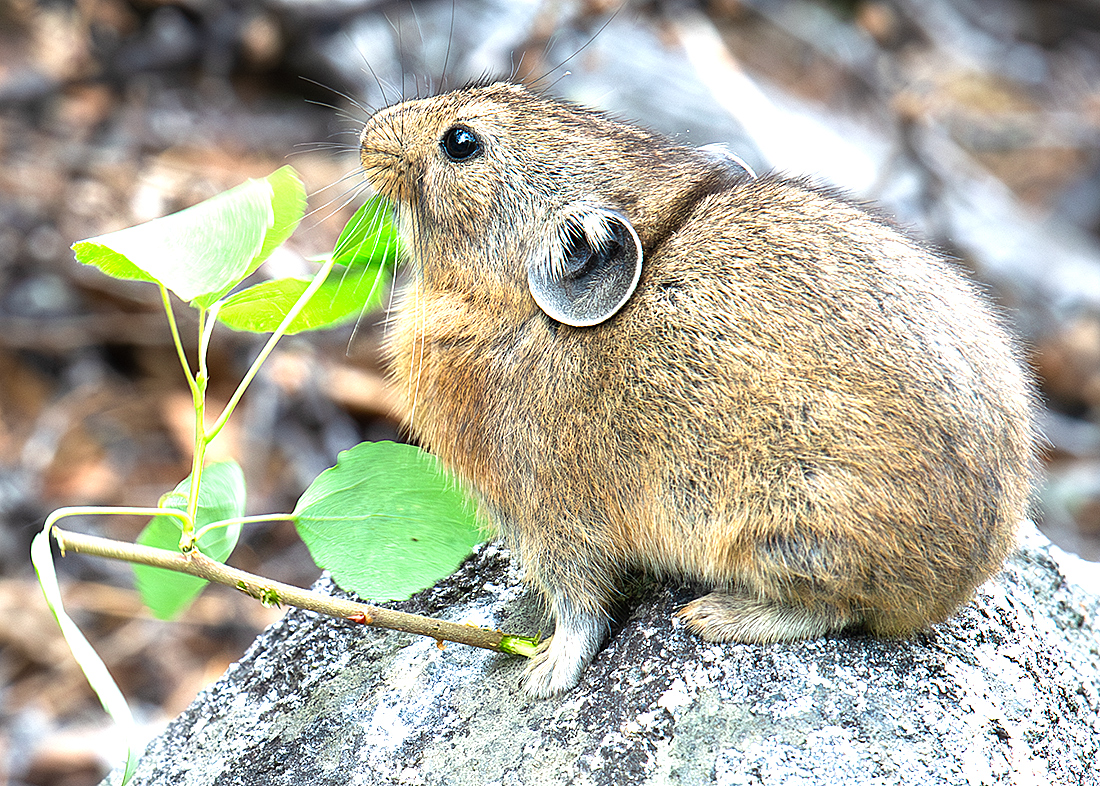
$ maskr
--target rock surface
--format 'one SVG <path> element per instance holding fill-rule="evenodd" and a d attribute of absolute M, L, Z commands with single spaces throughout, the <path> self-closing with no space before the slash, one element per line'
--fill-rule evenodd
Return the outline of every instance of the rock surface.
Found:
<path fill-rule="evenodd" d="M 133 784 L 324 786 L 328 784 L 832 784 L 1100 784 L 1100 581 L 1094 565 L 1064 554 L 1030 527 L 1006 568 L 951 620 L 910 641 L 882 641 L 856 635 L 774 646 L 705 643 L 687 632 L 671 616 L 694 589 L 640 582 L 628 595 L 621 624 L 573 693 L 552 701 L 531 700 L 518 689 L 523 660 L 453 644 L 441 649 L 431 640 L 339 623 L 294 610 L 259 638 L 244 658 L 193 703 L 147 750 Z M 537 630 L 542 617 L 504 550 L 488 545 L 443 583 L 399 607 L 524 633 Z"/>

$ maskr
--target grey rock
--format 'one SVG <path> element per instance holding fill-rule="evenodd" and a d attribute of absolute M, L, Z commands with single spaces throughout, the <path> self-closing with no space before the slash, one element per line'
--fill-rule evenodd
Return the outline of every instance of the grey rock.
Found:
<path fill-rule="evenodd" d="M 884 641 L 856 635 L 772 646 L 704 643 L 679 626 L 672 613 L 698 589 L 638 580 L 623 599 L 622 621 L 575 691 L 555 700 L 531 700 L 518 689 L 523 659 L 351 625 L 294 610 L 264 633 L 247 654 L 149 746 L 133 784 L 312 785 L 335 784 L 834 784 L 1100 784 L 1100 576 L 1095 565 L 1064 554 L 1029 525 L 1018 553 L 954 618 L 911 640 Z M 534 634 L 543 618 L 504 548 L 484 546 L 455 575 L 400 606 L 404 609 Z"/>

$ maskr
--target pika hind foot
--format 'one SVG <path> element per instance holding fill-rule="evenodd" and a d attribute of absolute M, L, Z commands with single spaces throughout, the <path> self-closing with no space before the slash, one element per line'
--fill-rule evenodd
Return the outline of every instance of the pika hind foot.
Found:
<path fill-rule="evenodd" d="M 573 612 L 566 603 L 555 603 L 556 628 L 552 637 L 541 644 L 536 654 L 531 660 L 522 678 L 521 683 L 526 692 L 535 698 L 547 698 L 569 690 L 577 684 L 583 670 L 593 659 L 602 643 L 607 630 L 606 623 L 600 615 Z"/>
<path fill-rule="evenodd" d="M 819 605 L 812 608 L 787 604 L 749 596 L 715 591 L 686 605 L 676 614 L 686 621 L 688 627 L 708 641 L 737 641 L 745 643 L 770 643 L 813 638 L 842 630 L 855 621 L 834 607 Z"/>

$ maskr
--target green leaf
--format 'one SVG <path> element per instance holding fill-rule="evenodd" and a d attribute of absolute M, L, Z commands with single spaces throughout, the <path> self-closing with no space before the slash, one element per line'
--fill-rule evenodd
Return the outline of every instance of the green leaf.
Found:
<path fill-rule="evenodd" d="M 272 189 L 272 204 L 274 220 L 265 237 L 260 251 L 250 265 L 246 275 L 254 271 L 274 250 L 288 239 L 297 228 L 304 215 L 307 203 L 305 187 L 294 169 L 289 166 L 285 166 L 265 178 Z"/>
<path fill-rule="evenodd" d="M 301 220 L 305 204 L 304 188 L 292 169 L 285 166 L 265 179 L 252 180 L 179 212 L 129 228 L 76 243 L 73 247 L 78 262 L 91 265 L 116 278 L 159 282 L 184 300 L 206 308 L 239 283 L 291 234 Z"/>
<path fill-rule="evenodd" d="M 396 261 L 400 252 L 400 243 L 398 234 L 392 222 L 392 209 L 388 203 L 377 197 L 365 202 L 347 223 L 340 234 L 332 255 L 337 263 L 351 266 L 368 265 L 383 265 L 388 261 Z"/>
<path fill-rule="evenodd" d="M 218 300 L 259 267 L 271 254 L 274 250 L 288 239 L 296 229 L 304 215 L 306 207 L 306 198 L 305 187 L 292 167 L 284 166 L 265 179 L 272 188 L 272 196 L 271 203 L 274 216 L 273 222 L 266 232 L 261 248 L 241 275 L 218 291 L 196 298 L 195 304 L 202 307 L 208 307 Z"/>
<path fill-rule="evenodd" d="M 72 246 L 78 261 L 84 264 L 92 264 L 108 275 L 119 279 L 145 281 L 157 283 L 157 279 L 134 264 L 126 257 L 106 246 L 98 244 L 92 241 L 82 241 Z M 107 234 L 103 239 L 111 238 Z"/>
<path fill-rule="evenodd" d="M 354 319 L 380 305 L 386 290 L 378 266 L 352 268 L 336 267 L 286 330 L 287 334 L 330 327 Z M 236 293 L 225 300 L 217 314 L 219 320 L 234 330 L 257 332 L 273 332 L 309 285 L 308 279 L 286 278 L 261 283 Z"/>
<path fill-rule="evenodd" d="M 127 746 L 127 758 L 122 780 L 122 786 L 130 780 L 138 764 L 142 748 L 131 711 L 123 695 L 101 659 L 73 621 L 64 610 L 50 544 L 50 532 L 55 517 L 50 517 L 43 530 L 32 541 L 31 558 L 48 606 L 56 620 L 71 651 L 105 710 L 119 728 Z"/>
<path fill-rule="evenodd" d="M 195 525 L 196 530 L 209 524 L 243 517 L 245 505 L 245 483 L 242 470 L 236 462 L 229 461 L 207 465 L 202 471 Z M 164 569 L 134 564 L 134 569 L 137 586 L 144 602 L 159 619 L 171 619 L 183 612 L 209 582 L 204 579 Z M 137 538 L 137 544 L 178 551 L 182 528 L 178 520 L 170 516 L 154 516 Z M 198 542 L 198 548 L 204 555 L 223 563 L 235 546 L 241 530 L 240 523 L 210 530 Z M 190 475 L 162 500 L 162 507 L 185 511 L 191 484 Z"/>
<path fill-rule="evenodd" d="M 220 291 L 241 278 L 255 256 L 260 252 L 265 235 L 274 220 L 271 186 L 264 180 L 251 180 L 244 184 L 182 211 L 132 227 L 75 244 L 73 249 L 79 262 L 94 265 L 112 276 L 158 281 L 186 301 L 191 301 L 202 295 Z M 133 268 L 139 269 L 144 276 L 133 276 Z M 124 257 L 129 266 L 120 263 L 118 256 Z"/>
<path fill-rule="evenodd" d="M 330 571 L 338 585 L 372 601 L 403 600 L 453 572 L 476 544 L 485 539 L 476 522 L 475 505 L 453 477 L 443 472 L 438 460 L 416 447 L 388 442 L 362 443 L 339 455 L 336 466 L 323 472 L 303 494 L 294 511 L 296 527 L 317 565 Z"/>

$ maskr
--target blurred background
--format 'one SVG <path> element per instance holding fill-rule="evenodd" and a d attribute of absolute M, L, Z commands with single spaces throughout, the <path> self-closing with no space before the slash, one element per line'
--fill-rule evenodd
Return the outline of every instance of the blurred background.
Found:
<path fill-rule="evenodd" d="M 71 243 L 166 214 L 290 162 L 307 182 L 312 212 L 290 244 L 266 265 L 272 276 L 304 270 L 302 256 L 331 250 L 360 183 L 354 149 L 359 126 L 372 109 L 488 74 L 511 76 L 659 130 L 686 144 L 726 143 L 756 168 L 806 174 L 879 202 L 912 232 L 957 258 L 991 294 L 1026 344 L 1045 397 L 1044 428 L 1051 442 L 1040 526 L 1058 545 L 1087 559 L 1100 560 L 1100 8 L 1094 0 L 729 0 L 668 2 L 451 0 L 433 2 L 335 0 L 0 0 L 0 783 L 73 785 L 99 782 L 118 746 L 41 598 L 28 561 L 29 542 L 53 508 L 79 504 L 150 505 L 189 473 L 191 405 L 154 286 L 114 281 L 73 261 Z M 303 488 L 344 449 L 364 439 L 400 439 L 399 416 L 385 390 L 376 313 L 346 328 L 283 341 L 212 453 L 240 460 L 249 482 L 249 513 L 289 511 Z M 245 651 L 257 632 L 280 615 L 228 590 L 207 592 L 179 623 L 161 623 L 142 612 L 126 566 L 70 555 L 59 563 L 67 606 L 107 662 L 151 736 Z M 280 580 L 308 585 L 318 573 L 289 525 L 247 529 L 232 563 Z M 211 362 L 214 406 L 224 402 L 260 347 L 258 337 L 216 332 Z M 70 519 L 70 528 L 132 540 L 143 520 Z M 192 347 L 194 321 L 181 310 L 178 315 Z"/>

